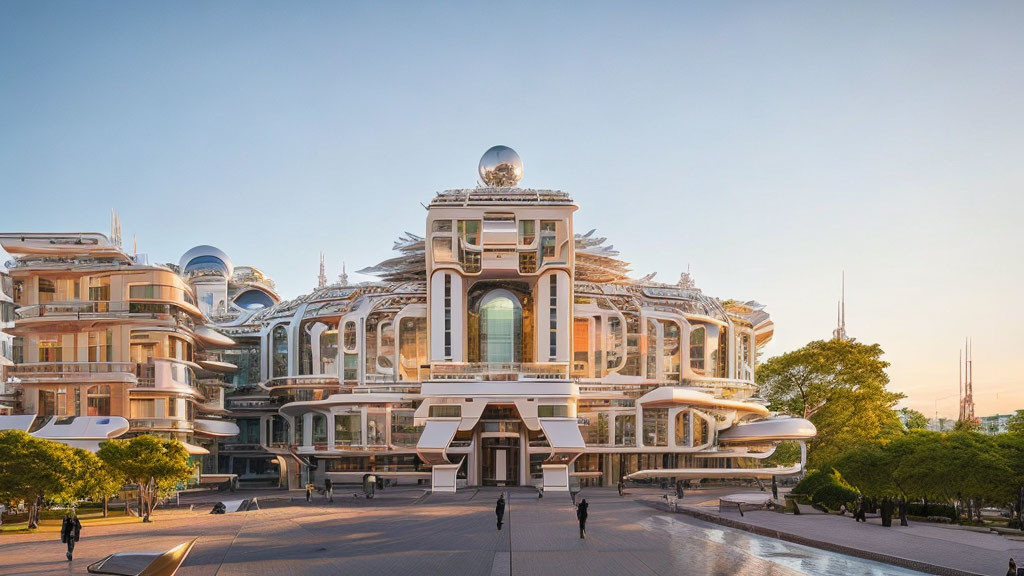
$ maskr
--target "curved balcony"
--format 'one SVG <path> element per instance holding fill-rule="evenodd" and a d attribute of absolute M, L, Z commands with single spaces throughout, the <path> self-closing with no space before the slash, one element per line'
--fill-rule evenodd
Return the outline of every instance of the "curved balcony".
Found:
<path fill-rule="evenodd" d="M 88 301 L 76 300 L 51 302 L 21 307 L 14 312 L 20 328 L 26 327 L 44 322 L 59 321 L 75 322 L 80 321 L 96 322 L 100 320 L 126 322 L 140 322 L 156 320 L 167 322 L 194 331 L 195 325 L 192 319 L 186 311 L 198 313 L 198 309 L 184 302 L 171 303 L 128 301 Z"/>
<path fill-rule="evenodd" d="M 111 382 L 135 382 L 137 378 L 137 364 L 130 362 L 37 362 L 17 364 L 9 370 L 10 376 L 22 382 L 42 383 L 47 382 L 65 382 L 69 381 L 82 382 L 94 381 Z"/>
<path fill-rule="evenodd" d="M 202 392 L 199 388 L 194 372 L 198 367 L 195 363 L 169 358 L 154 358 L 150 364 L 138 364 L 138 383 L 134 390 L 147 391 L 167 391 L 187 394 L 202 397 Z"/>

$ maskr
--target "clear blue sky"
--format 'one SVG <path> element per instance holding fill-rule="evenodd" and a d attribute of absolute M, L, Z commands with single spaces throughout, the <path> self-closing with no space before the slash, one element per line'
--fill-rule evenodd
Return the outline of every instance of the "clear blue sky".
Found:
<path fill-rule="evenodd" d="M 861 341 L 880 342 L 888 352 L 894 386 L 926 413 L 956 414 L 956 355 L 965 334 L 974 336 L 979 412 L 1024 408 L 1024 319 L 1021 303 L 1024 198 L 1024 2 L 675 3 L 254 3 L 2 2 L 0 8 L 0 229 L 7 231 L 107 231 L 109 209 L 119 209 L 128 245 L 133 234 L 154 262 L 174 261 L 196 243 L 217 244 L 238 263 L 261 267 L 289 298 L 314 286 L 321 249 L 334 275 L 344 259 L 352 271 L 389 257 L 392 241 L 403 231 L 423 232 L 423 208 L 436 190 L 474 185 L 476 161 L 487 147 L 501 143 L 517 148 L 526 166 L 523 186 L 569 190 L 578 201 L 577 230 L 598 228 L 642 274 L 657 270 L 666 282 L 690 265 L 699 286 L 717 296 L 759 300 L 768 305 L 778 326 L 770 355 L 831 334 L 841 270 L 847 270 L 848 330 Z"/>

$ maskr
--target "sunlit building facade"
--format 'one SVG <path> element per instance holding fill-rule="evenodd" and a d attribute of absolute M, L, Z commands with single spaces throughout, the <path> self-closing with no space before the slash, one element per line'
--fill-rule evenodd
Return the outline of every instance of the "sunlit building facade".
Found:
<path fill-rule="evenodd" d="M 280 300 L 271 281 L 257 268 L 235 268 L 226 254 L 211 246 L 196 246 L 175 265 L 149 267 L 118 251 L 99 277 L 81 261 L 56 271 L 6 235 L 3 246 L 17 259 L 10 273 L 16 284 L 17 318 L 12 332 L 22 350 L 13 371 L 23 391 L 23 410 L 58 415 L 90 407 L 90 385 L 48 380 L 55 362 L 126 363 L 128 368 L 103 372 L 111 385 L 110 403 L 140 431 L 147 419 L 167 420 L 172 397 L 182 429 L 154 428 L 209 447 L 211 472 L 235 474 L 244 482 L 298 487 L 308 481 L 359 481 L 368 472 L 400 483 L 419 482 L 445 492 L 466 485 L 532 485 L 557 492 L 573 485 L 614 485 L 624 478 L 687 478 L 760 477 L 799 472 L 800 465 L 776 468 L 760 466 L 782 440 L 804 441 L 816 433 L 807 420 L 771 416 L 753 383 L 758 351 L 772 336 L 772 322 L 762 306 L 752 301 L 722 300 L 703 294 L 686 275 L 670 285 L 628 276 L 628 264 L 593 231 L 580 235 L 574 228 L 575 201 L 565 192 L 518 188 L 523 165 L 513 150 L 495 146 L 480 161 L 478 187 L 440 192 L 430 201 L 422 234 L 405 233 L 395 244 L 396 257 L 361 271 L 379 280 L 350 286 L 345 276 L 310 293 L 292 300 Z M 109 293 L 93 294 L 93 283 L 109 276 Z M 97 301 L 117 302 L 117 315 L 97 308 Z M 132 403 L 152 399 L 143 418 Z"/>

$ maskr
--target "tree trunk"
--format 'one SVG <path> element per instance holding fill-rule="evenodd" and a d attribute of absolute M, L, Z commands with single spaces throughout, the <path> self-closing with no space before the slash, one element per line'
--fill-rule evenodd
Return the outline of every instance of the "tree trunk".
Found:
<path fill-rule="evenodd" d="M 103 517 L 106 518 L 108 517 L 108 497 L 104 495 L 103 500 Z"/>

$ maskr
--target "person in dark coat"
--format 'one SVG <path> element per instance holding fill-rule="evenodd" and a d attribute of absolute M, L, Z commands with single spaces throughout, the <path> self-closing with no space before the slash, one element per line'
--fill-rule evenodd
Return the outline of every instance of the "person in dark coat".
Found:
<path fill-rule="evenodd" d="M 1017 567 L 1014 560 L 1011 558 L 1009 561 L 1009 567 L 1006 576 L 1017 576 Z"/>
<path fill-rule="evenodd" d="M 772 475 L 771 489 L 773 497 L 774 500 L 778 500 L 778 486 L 777 484 L 776 477 Z"/>
<path fill-rule="evenodd" d="M 495 509 L 496 519 L 497 517 L 497 530 L 501 530 L 503 522 L 503 518 L 505 511 L 505 501 L 503 493 L 497 501 Z"/>
<path fill-rule="evenodd" d="M 885 527 L 891 527 L 892 523 L 892 516 L 894 509 L 894 505 L 892 499 L 888 497 L 882 499 L 881 508 L 881 513 L 882 525 Z"/>
<path fill-rule="evenodd" d="M 588 510 L 589 506 L 585 498 L 578 504 L 576 512 L 579 524 L 580 536 L 581 539 L 585 538 L 586 530 L 586 523 L 588 516 Z"/>
<path fill-rule="evenodd" d="M 333 480 L 328 476 L 325 480 L 325 500 L 328 502 L 333 502 Z"/>
<path fill-rule="evenodd" d="M 900 522 L 900 526 L 909 526 L 907 515 L 908 511 L 908 503 L 906 497 L 901 497 L 898 501 L 898 511 Z"/>
<path fill-rule="evenodd" d="M 676 485 L 676 495 L 678 500 L 683 500 L 685 495 L 683 482 L 677 480 Z"/>
<path fill-rule="evenodd" d="M 82 526 L 78 518 L 73 512 L 69 512 L 63 519 L 61 531 L 61 542 L 66 544 L 67 548 L 66 556 L 68 561 L 72 561 L 75 543 L 79 540 Z"/>

